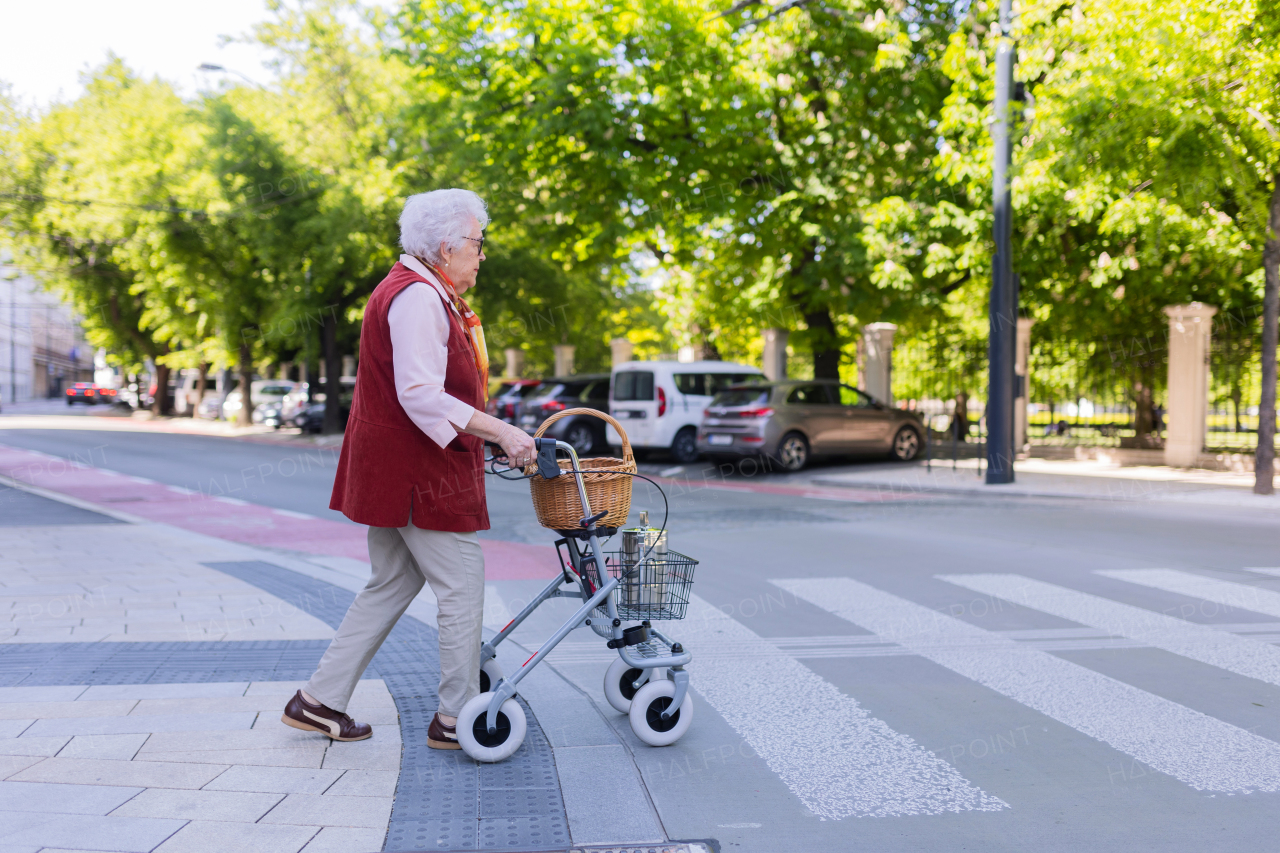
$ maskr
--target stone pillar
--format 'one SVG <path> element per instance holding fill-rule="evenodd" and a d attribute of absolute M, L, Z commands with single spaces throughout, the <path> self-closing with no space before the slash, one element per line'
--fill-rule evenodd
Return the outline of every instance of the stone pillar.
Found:
<path fill-rule="evenodd" d="M 575 346 L 566 344 L 554 345 L 554 374 L 558 377 L 570 376 L 574 374 L 574 362 Z"/>
<path fill-rule="evenodd" d="M 862 390 L 880 402 L 891 406 L 893 402 L 891 386 L 892 374 L 892 347 L 897 325 L 889 323 L 872 323 L 863 327 L 865 377 L 860 377 Z"/>
<path fill-rule="evenodd" d="M 787 356 L 786 351 L 789 334 L 788 330 L 777 328 L 765 328 L 763 332 L 764 344 L 763 371 L 766 378 L 774 381 L 787 379 Z"/>
<path fill-rule="evenodd" d="M 621 364 L 629 362 L 633 359 L 634 345 L 629 339 L 622 337 L 611 339 L 610 345 L 612 366 L 616 367 Z"/>
<path fill-rule="evenodd" d="M 1018 318 L 1017 323 L 1015 361 L 1014 441 L 1015 453 L 1023 450 L 1028 445 L 1028 434 L 1029 370 L 1030 333 L 1035 321 L 1029 318 Z"/>
<path fill-rule="evenodd" d="M 341 377 L 355 377 L 357 368 L 355 355 L 343 355 L 342 362 Z"/>
<path fill-rule="evenodd" d="M 504 350 L 506 365 L 504 377 L 512 379 L 517 379 L 522 377 L 524 362 L 524 356 L 523 352 L 520 348 L 510 347 Z"/>
<path fill-rule="evenodd" d="M 1169 333 L 1165 465 L 1177 467 L 1192 467 L 1195 463 L 1205 443 L 1209 364 L 1212 318 L 1219 309 L 1200 303 L 1185 304 L 1163 308 L 1169 319 Z"/>

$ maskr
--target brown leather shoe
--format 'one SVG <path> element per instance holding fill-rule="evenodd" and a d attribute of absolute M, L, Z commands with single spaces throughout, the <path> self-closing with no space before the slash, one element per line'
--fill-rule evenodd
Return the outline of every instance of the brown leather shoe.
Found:
<path fill-rule="evenodd" d="M 281 719 L 285 724 L 298 729 L 322 733 L 337 741 L 358 741 L 372 737 L 371 725 L 356 722 L 347 714 L 335 711 L 321 704 L 308 702 L 299 690 L 287 704 Z"/>
<path fill-rule="evenodd" d="M 437 749 L 461 749 L 457 736 L 455 726 L 447 726 L 442 723 L 438 713 L 433 716 L 428 731 L 428 746 Z"/>

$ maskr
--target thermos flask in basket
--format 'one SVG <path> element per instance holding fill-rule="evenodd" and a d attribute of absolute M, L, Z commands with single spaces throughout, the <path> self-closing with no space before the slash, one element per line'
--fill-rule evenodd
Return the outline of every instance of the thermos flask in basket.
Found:
<path fill-rule="evenodd" d="M 667 531 L 648 527 L 648 512 L 642 511 L 640 515 L 640 527 L 622 530 L 621 562 L 622 576 L 621 589 L 622 607 L 635 607 L 645 605 L 659 608 L 663 605 L 665 594 L 667 559 Z M 631 573 L 638 567 L 638 572 Z"/>

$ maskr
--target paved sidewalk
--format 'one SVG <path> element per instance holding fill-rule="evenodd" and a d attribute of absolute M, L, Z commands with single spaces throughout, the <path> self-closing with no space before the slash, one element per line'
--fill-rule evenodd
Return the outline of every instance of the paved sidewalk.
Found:
<path fill-rule="evenodd" d="M 639 844 L 662 851 L 697 849 L 666 842 L 633 759 L 590 698 L 547 665 L 521 686 L 531 730 L 520 752 L 500 765 L 477 765 L 459 753 L 428 750 L 424 738 L 436 700 L 435 605 L 428 590 L 415 601 L 369 668 L 352 707 L 357 717 L 376 725 L 372 740 L 346 745 L 283 726 L 278 718 L 285 699 L 309 676 L 356 591 L 368 580 L 368 564 L 352 557 L 263 548 L 261 524 L 246 543 L 209 536 L 200 528 L 241 533 L 272 510 L 202 497 L 197 504 L 157 483 L 41 458 L 3 448 L 5 470 L 67 490 L 60 492 L 12 479 L 0 489 L 0 811 L 0 852 L 33 851 L 335 851 L 495 849 L 546 850 L 593 844 Z M 542 583 L 535 580 L 490 582 L 487 633 L 506 621 L 502 583 Z M 599 779 L 607 777 L 620 804 L 609 811 L 598 807 Z M 499 659 L 512 670 L 530 653 L 509 642 Z M 349 526 L 283 513 L 280 524 Z M 138 509 L 196 529 L 148 521 Z M 540 712 L 555 724 L 544 734 Z M 232 522 L 208 527 L 209 516 Z"/>
<path fill-rule="evenodd" d="M 927 469 L 924 462 L 894 466 L 886 465 L 828 473 L 816 472 L 808 478 L 814 485 L 876 491 L 902 498 L 929 495 L 1009 496 L 1196 503 L 1280 510 L 1280 497 L 1252 495 L 1253 475 L 1151 466 L 1117 467 L 1098 462 L 1031 459 L 1016 462 L 1014 484 L 989 486 L 984 483 L 985 465 L 980 469 L 978 460 L 961 460 L 953 467 L 952 462 L 934 463 Z"/>

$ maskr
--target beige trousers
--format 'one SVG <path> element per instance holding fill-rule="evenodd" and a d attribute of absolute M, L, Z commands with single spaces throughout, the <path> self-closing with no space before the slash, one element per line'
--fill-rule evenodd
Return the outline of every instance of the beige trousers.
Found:
<path fill-rule="evenodd" d="M 440 675 L 438 713 L 456 717 L 465 703 L 478 694 L 484 596 L 484 559 L 477 534 L 422 530 L 411 525 L 401 528 L 369 527 L 368 538 L 372 577 L 353 602 L 304 691 L 331 709 L 344 713 L 356 685 L 382 643 L 425 583 L 429 584 L 438 601 Z"/>

